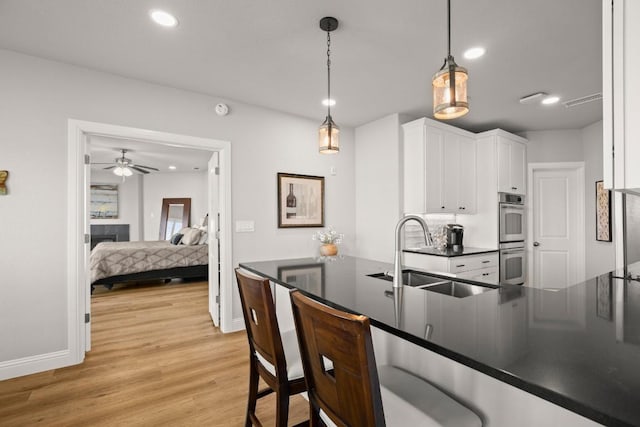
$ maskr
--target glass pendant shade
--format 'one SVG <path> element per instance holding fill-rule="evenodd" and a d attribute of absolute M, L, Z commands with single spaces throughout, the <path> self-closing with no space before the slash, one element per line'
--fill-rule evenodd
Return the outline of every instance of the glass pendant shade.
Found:
<path fill-rule="evenodd" d="M 114 169 L 113 173 L 118 176 L 123 176 L 127 177 L 132 176 L 133 173 L 132 172 L 129 168 L 119 166 Z"/>
<path fill-rule="evenodd" d="M 433 91 L 433 112 L 436 119 L 446 120 L 461 117 L 469 112 L 469 107 L 467 97 L 467 88 L 468 74 L 465 68 L 457 66 L 452 57 L 446 60 L 445 67 L 435 74 L 432 81 Z"/>
<path fill-rule="evenodd" d="M 339 128 L 332 120 L 331 116 L 327 116 L 327 117 L 319 129 L 318 139 L 319 147 L 319 152 L 323 154 L 333 154 L 339 152 Z"/>

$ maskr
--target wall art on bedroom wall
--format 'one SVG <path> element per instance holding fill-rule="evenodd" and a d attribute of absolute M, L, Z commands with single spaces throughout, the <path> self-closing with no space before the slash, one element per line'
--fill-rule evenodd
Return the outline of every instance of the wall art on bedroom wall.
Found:
<path fill-rule="evenodd" d="M 278 228 L 311 227 L 324 227 L 324 177 L 283 173 L 277 173 L 278 191 Z"/>
<path fill-rule="evenodd" d="M 6 195 L 8 194 L 8 190 L 6 185 L 6 181 L 8 177 L 9 173 L 7 170 L 0 170 L 0 195 Z"/>
<path fill-rule="evenodd" d="M 118 186 L 111 184 L 92 184 L 90 187 L 90 219 L 118 219 Z"/>
<path fill-rule="evenodd" d="M 596 240 L 599 241 L 612 242 L 611 231 L 611 194 L 610 190 L 604 189 L 603 181 L 596 181 Z"/>

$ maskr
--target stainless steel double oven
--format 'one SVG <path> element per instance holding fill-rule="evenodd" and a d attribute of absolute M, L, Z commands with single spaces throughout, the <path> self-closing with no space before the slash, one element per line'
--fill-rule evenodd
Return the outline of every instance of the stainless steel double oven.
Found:
<path fill-rule="evenodd" d="M 499 193 L 499 259 L 500 269 L 499 276 L 500 284 L 521 285 L 525 283 L 526 275 L 525 235 L 526 233 L 524 195 L 505 193 Z"/>

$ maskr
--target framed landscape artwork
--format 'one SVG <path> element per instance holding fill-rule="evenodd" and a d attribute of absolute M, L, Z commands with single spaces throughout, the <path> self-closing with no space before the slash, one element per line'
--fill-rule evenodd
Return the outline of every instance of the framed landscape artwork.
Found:
<path fill-rule="evenodd" d="M 118 186 L 110 184 L 90 185 L 90 217 L 93 219 L 114 219 L 118 218 Z"/>
<path fill-rule="evenodd" d="M 284 173 L 277 173 L 278 189 L 278 228 L 311 227 L 324 227 L 324 177 L 292 174 Z"/>
<path fill-rule="evenodd" d="M 612 242 L 611 233 L 611 194 L 610 190 L 604 189 L 603 181 L 596 181 L 596 240 L 599 241 Z"/>

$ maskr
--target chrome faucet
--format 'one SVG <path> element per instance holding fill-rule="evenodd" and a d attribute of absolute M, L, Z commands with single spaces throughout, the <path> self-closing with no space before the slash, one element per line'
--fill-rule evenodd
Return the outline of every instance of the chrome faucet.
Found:
<path fill-rule="evenodd" d="M 402 259 L 401 236 L 401 231 L 405 223 L 411 220 L 417 221 L 422 227 L 424 234 L 426 246 L 432 246 L 433 242 L 429 231 L 428 226 L 422 217 L 415 215 L 409 215 L 400 219 L 396 226 L 395 231 L 396 237 L 395 248 L 394 265 L 393 288 L 403 287 L 402 268 Z"/>

